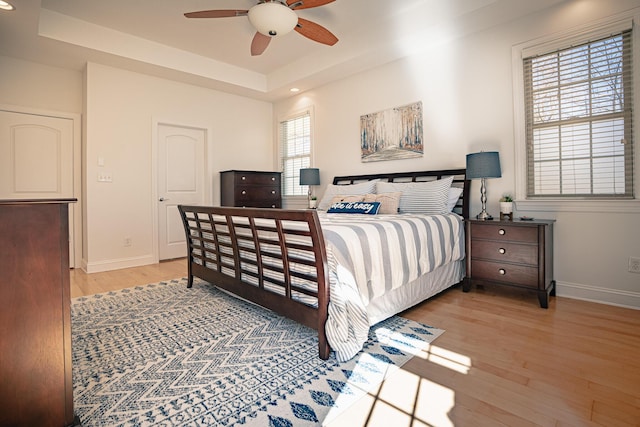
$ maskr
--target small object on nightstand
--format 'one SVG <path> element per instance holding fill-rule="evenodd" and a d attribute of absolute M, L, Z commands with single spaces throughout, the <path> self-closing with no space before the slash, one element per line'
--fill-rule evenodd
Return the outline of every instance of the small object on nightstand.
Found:
<path fill-rule="evenodd" d="M 509 194 L 505 194 L 500 200 L 500 220 L 506 220 L 513 221 L 513 197 Z"/>
<path fill-rule="evenodd" d="M 533 221 L 534 219 L 533 217 L 522 216 L 522 217 L 518 218 L 522 221 Z"/>

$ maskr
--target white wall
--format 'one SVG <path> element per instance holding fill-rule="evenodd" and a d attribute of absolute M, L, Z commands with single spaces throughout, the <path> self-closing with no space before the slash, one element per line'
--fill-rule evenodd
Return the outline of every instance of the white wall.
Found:
<path fill-rule="evenodd" d="M 313 105 L 315 113 L 314 166 L 320 168 L 322 187 L 330 182 L 334 175 L 452 168 L 465 166 L 465 154 L 482 150 L 499 150 L 503 172 L 503 178 L 488 180 L 488 211 L 498 215 L 498 198 L 505 192 L 515 193 L 514 115 L 512 81 L 512 46 L 640 6 L 640 1 L 610 1 L 586 0 L 568 2 L 547 11 L 429 49 L 422 53 L 325 86 L 277 103 L 274 108 L 274 117 L 281 117 L 292 111 Z M 555 277 L 558 283 L 558 294 L 640 308 L 640 275 L 627 272 L 628 256 L 640 257 L 640 208 L 635 210 L 615 213 L 553 211 L 535 212 L 535 217 L 555 219 Z M 359 149 L 359 116 L 410 103 L 421 100 L 424 104 L 424 157 L 416 159 L 361 164 Z M 472 214 L 480 211 L 479 183 L 474 181 L 472 188 Z M 640 70 L 636 70 L 636 79 L 640 83 Z"/>
<path fill-rule="evenodd" d="M 53 67 L 4 56 L 0 56 L 0 103 L 37 109 L 80 114 L 82 110 L 82 72 Z"/>
<path fill-rule="evenodd" d="M 153 218 L 157 203 L 152 197 L 154 181 L 152 160 L 154 120 L 208 129 L 208 185 L 207 203 L 219 204 L 219 171 L 227 169 L 271 169 L 273 165 L 272 142 L 272 104 L 109 67 L 89 62 L 86 69 L 85 144 L 83 154 L 85 162 L 86 206 L 84 264 L 89 272 L 154 263 L 154 237 Z M 96 182 L 100 171 L 108 171 L 113 177 L 113 183 Z M 125 237 L 131 237 L 132 245 L 126 248 L 123 243 Z M 98 166 L 98 157 L 104 158 L 104 166 Z"/>

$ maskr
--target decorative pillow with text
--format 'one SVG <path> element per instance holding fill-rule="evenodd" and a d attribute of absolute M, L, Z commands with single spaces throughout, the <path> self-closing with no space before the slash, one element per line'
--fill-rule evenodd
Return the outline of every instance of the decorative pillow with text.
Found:
<path fill-rule="evenodd" d="M 327 213 L 336 213 L 359 214 L 366 214 L 373 215 L 377 214 L 380 207 L 380 202 L 339 202 L 331 205 L 327 211 Z"/>

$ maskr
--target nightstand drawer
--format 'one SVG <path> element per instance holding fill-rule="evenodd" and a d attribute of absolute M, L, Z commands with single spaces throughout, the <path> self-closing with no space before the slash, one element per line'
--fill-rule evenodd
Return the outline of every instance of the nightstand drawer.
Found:
<path fill-rule="evenodd" d="M 516 265 L 497 262 L 474 260 L 472 258 L 471 262 L 474 279 L 502 282 L 506 282 L 513 284 L 534 288 L 538 288 L 538 268 L 520 265 Z"/>
<path fill-rule="evenodd" d="M 538 246 L 534 245 L 520 244 L 508 242 L 502 242 L 487 240 L 474 240 L 473 245 L 474 251 L 472 257 L 479 258 L 501 262 L 507 261 L 513 263 L 525 264 L 537 267 L 538 263 Z"/>
<path fill-rule="evenodd" d="M 486 239 L 536 243 L 538 240 L 538 231 L 536 227 L 528 227 L 506 226 L 482 224 L 474 224 L 471 230 L 471 239 Z"/>

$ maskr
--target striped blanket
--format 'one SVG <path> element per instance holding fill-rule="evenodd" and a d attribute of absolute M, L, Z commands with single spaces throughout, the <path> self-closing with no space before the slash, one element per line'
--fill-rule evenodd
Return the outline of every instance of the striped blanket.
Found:
<path fill-rule="evenodd" d="M 387 292 L 398 288 L 415 280 L 420 276 L 448 263 L 464 258 L 464 229 L 461 217 L 453 213 L 440 215 L 350 215 L 319 213 L 326 244 L 331 288 L 331 299 L 329 307 L 329 318 L 325 327 L 329 342 L 338 360 L 343 361 L 351 358 L 362 349 L 370 327 L 366 310 L 369 301 Z"/>

